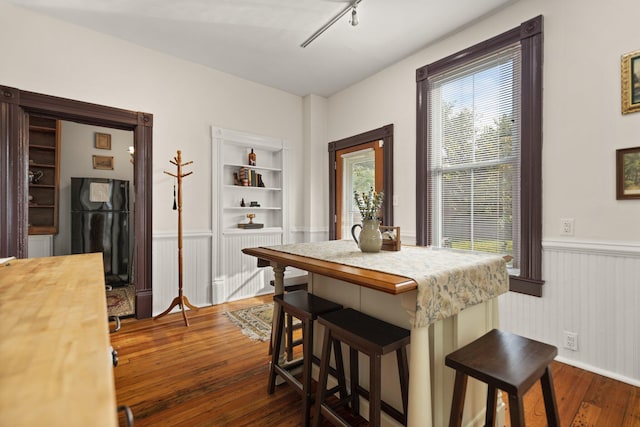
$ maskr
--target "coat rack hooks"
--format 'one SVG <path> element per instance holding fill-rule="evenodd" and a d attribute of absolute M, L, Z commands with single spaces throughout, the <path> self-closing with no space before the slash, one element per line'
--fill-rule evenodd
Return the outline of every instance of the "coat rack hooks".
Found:
<path fill-rule="evenodd" d="M 174 298 L 168 309 L 155 317 L 157 319 L 169 313 L 174 307 L 179 306 L 186 326 L 190 325 L 185 310 L 185 305 L 192 310 L 196 310 L 199 308 L 192 305 L 183 293 L 183 267 L 182 244 L 182 179 L 190 175 L 194 172 L 183 173 L 182 168 L 193 163 L 193 160 L 182 164 L 181 152 L 179 149 L 175 158 L 168 161 L 177 167 L 177 173 L 175 174 L 165 171 L 163 172 L 177 179 L 177 199 L 178 221 L 178 263 L 179 269 L 178 296 Z"/>

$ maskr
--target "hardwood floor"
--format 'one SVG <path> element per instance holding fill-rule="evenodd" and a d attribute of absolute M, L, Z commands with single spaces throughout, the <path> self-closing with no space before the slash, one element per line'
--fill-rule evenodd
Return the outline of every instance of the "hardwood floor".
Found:
<path fill-rule="evenodd" d="M 130 405 L 135 417 L 135 426 L 299 426 L 300 399 L 290 386 L 279 386 L 273 396 L 266 393 L 268 362 L 268 343 L 250 340 L 222 313 L 271 301 L 270 295 L 205 308 L 188 313 L 190 326 L 186 328 L 180 314 L 170 314 L 158 320 L 148 319 L 143 320 L 125 319 L 119 332 L 111 334 L 111 341 L 119 356 L 119 364 L 114 370 L 118 405 Z M 640 389 L 562 363 L 554 363 L 553 370 L 557 402 L 563 426 L 581 427 L 594 426 L 611 426 L 640 427 Z M 525 397 L 526 426 L 545 426 L 544 407 L 539 386 L 535 386 Z M 124 426 L 124 417 L 119 420 Z"/>

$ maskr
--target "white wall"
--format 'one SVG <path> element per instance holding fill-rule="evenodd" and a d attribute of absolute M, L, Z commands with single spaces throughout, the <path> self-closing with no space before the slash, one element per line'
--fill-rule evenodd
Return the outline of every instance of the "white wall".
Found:
<path fill-rule="evenodd" d="M 130 182 L 130 212 L 133 207 L 133 165 L 130 161 L 128 147 L 133 145 L 133 132 L 62 121 L 61 130 L 61 136 L 59 190 L 59 232 L 54 238 L 54 255 L 67 255 L 71 253 L 71 177 L 90 177 L 126 180 Z M 93 155 L 108 156 L 114 157 L 114 170 L 93 169 Z M 111 150 L 99 149 L 95 148 L 95 132 L 111 134 Z M 130 229 L 133 233 L 133 215 L 130 222 Z"/>
<path fill-rule="evenodd" d="M 640 312 L 637 308 L 640 300 L 640 201 L 617 201 L 615 197 L 615 149 L 640 145 L 640 114 L 620 115 L 620 56 L 639 48 L 637 18 L 640 14 L 640 3 L 634 0 L 615 0 L 604 2 L 569 0 L 521 0 L 494 15 L 440 41 L 373 76 L 329 98 L 328 140 L 340 139 L 390 123 L 394 123 L 394 193 L 400 200 L 394 212 L 395 225 L 402 227 L 403 243 L 415 238 L 415 207 L 416 69 L 512 28 L 540 14 L 544 15 L 543 182 L 544 296 L 538 298 L 509 293 L 501 298 L 502 328 L 561 346 L 563 330 L 578 332 L 581 349 L 577 352 L 560 349 L 563 360 L 640 385 Z M 575 218 L 575 236 L 567 239 L 560 236 L 560 218 Z M 624 325 L 634 325 L 631 331 Z"/>
<path fill-rule="evenodd" d="M 159 231 L 175 230 L 177 221 L 172 210 L 172 179 L 162 171 L 173 167 L 169 162 L 181 148 L 185 161 L 193 160 L 193 176 L 184 181 L 184 229 L 211 230 L 211 211 L 211 125 L 257 133 L 286 139 L 291 150 L 290 159 L 301 162 L 302 118 L 302 98 L 297 96 L 191 63 L 17 7 L 0 0 L 0 45 L 3 55 L 0 71 L 0 84 L 26 90 L 131 110 L 148 112 L 154 114 L 153 153 L 153 229 Z"/>
<path fill-rule="evenodd" d="M 183 225 L 185 236 L 197 236 L 198 245 L 185 245 L 184 258 L 192 260 L 185 269 L 197 264 L 197 271 L 185 271 L 185 276 L 198 281 L 189 283 L 193 300 L 201 304 L 211 303 L 211 261 L 218 259 L 209 252 L 193 252 L 192 248 L 200 248 L 202 239 L 212 239 L 212 210 L 213 166 L 211 151 L 211 125 L 285 139 L 289 148 L 288 157 L 291 163 L 302 164 L 303 110 L 301 97 L 261 85 L 191 63 L 14 6 L 4 0 L 0 0 L 0 50 L 4 53 L 0 66 L 0 84 L 25 90 L 135 111 L 149 112 L 154 115 L 152 169 L 154 245 L 177 239 L 177 217 L 173 209 L 173 179 L 162 171 L 176 171 L 169 161 L 181 149 L 184 161 L 194 161 L 188 168 L 194 174 L 184 179 L 183 196 Z M 153 253 L 154 310 L 167 308 L 177 290 L 177 278 L 173 271 L 178 257 L 159 258 Z M 290 220 L 303 230 L 302 203 L 291 198 Z M 295 186 L 299 177 L 289 174 Z"/>

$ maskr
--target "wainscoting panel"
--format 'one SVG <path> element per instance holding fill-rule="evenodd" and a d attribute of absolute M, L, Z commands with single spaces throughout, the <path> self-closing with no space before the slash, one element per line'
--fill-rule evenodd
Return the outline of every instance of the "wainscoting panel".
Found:
<path fill-rule="evenodd" d="M 539 298 L 511 292 L 500 297 L 500 324 L 503 329 L 555 345 L 559 350 L 559 360 L 567 363 L 639 386 L 640 380 L 640 245 L 593 242 L 570 242 L 544 241 L 543 246 L 543 296 Z M 565 331 L 578 334 L 578 350 L 574 351 L 563 348 Z"/>
<path fill-rule="evenodd" d="M 211 284 L 212 272 L 211 259 L 211 231 L 183 233 L 183 293 L 194 306 L 207 306 L 212 304 Z M 167 309 L 173 300 L 178 294 L 178 286 L 179 278 L 177 234 L 153 234 L 153 316 L 157 315 Z"/>
<path fill-rule="evenodd" d="M 274 277 L 270 267 L 264 268 L 257 268 L 257 258 L 243 254 L 241 249 L 249 247 L 270 246 L 282 244 L 282 237 L 280 233 L 230 233 L 223 235 L 221 244 L 220 255 L 216 258 L 220 259 L 220 269 L 216 277 L 214 288 L 215 303 L 219 303 L 246 298 L 274 291 L 268 282 Z"/>

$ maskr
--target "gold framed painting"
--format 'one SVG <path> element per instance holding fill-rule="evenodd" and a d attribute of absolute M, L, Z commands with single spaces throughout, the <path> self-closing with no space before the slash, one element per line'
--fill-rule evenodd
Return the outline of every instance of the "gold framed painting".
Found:
<path fill-rule="evenodd" d="M 111 136 L 110 134 L 102 133 L 95 133 L 95 148 L 100 149 L 111 150 Z"/>
<path fill-rule="evenodd" d="M 640 111 L 640 49 L 622 56 L 621 65 L 621 86 L 622 114 L 626 114 Z"/>
<path fill-rule="evenodd" d="M 640 199 L 640 147 L 636 147 L 616 150 L 616 196 L 617 200 L 632 199 Z"/>
<path fill-rule="evenodd" d="M 105 156 L 93 155 L 93 168 L 103 170 L 114 170 L 114 156 Z"/>

